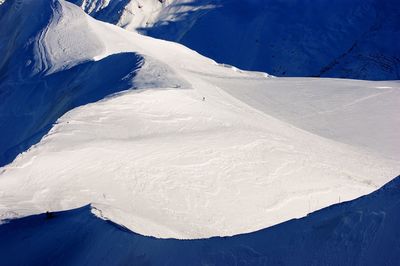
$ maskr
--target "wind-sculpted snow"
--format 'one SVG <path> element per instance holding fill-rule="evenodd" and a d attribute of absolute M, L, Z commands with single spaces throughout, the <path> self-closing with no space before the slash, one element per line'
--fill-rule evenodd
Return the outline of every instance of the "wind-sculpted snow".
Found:
<path fill-rule="evenodd" d="M 38 75 L 18 81 L 11 80 L 3 81 L 1 85 L 1 90 L 6 96 L 2 97 L 0 127 L 2 134 L 0 141 L 1 158 L 0 164 L 3 165 L 12 161 L 17 154 L 24 151 L 37 142 L 45 135 L 58 118 L 68 111 L 78 106 L 97 101 L 116 92 L 132 88 L 130 78 L 140 63 L 140 59 L 137 55 L 128 53 L 110 56 L 96 62 L 88 62 L 58 73 L 46 76 Z M 115 71 L 114 65 L 117 64 L 122 71 Z"/>
<path fill-rule="evenodd" d="M 43 4 L 42 10 L 50 10 L 50 19 L 31 27 L 40 32 L 47 31 L 38 42 L 41 57 L 33 57 L 31 65 L 42 70 L 31 77 L 20 74 L 16 80 L 36 93 L 43 82 L 61 90 L 70 88 L 76 97 L 71 102 L 75 108 L 65 113 L 38 143 L 0 170 L 0 219 L 75 208 L 91 203 L 97 215 L 111 220 L 141 234 L 167 238 L 198 238 L 214 236 L 226 236 L 253 231 L 280 223 L 344 200 L 350 200 L 373 191 L 399 173 L 398 157 L 393 156 L 400 140 L 393 134 L 399 126 L 396 101 L 400 99 L 398 82 L 365 82 L 334 80 L 286 79 L 272 78 L 264 73 L 242 71 L 227 65 L 220 65 L 179 44 L 153 39 L 91 18 L 78 7 L 63 1 L 30 1 L 17 5 L 19 12 L 29 13 L 34 5 Z M 57 108 L 65 108 L 63 99 L 70 99 L 67 91 L 58 98 L 48 96 L 44 101 L 33 93 L 25 94 L 18 90 L 14 97 L 22 95 L 30 114 L 38 111 L 53 119 L 62 114 Z M 25 59 L 11 56 L 8 65 L 24 73 Z M 124 91 L 100 101 L 95 101 L 114 90 L 126 89 L 125 85 L 137 89 Z M 50 124 L 43 117 L 26 123 L 38 130 L 36 123 Z M 27 44 L 16 47 L 30 47 L 37 39 L 29 37 Z M 383 133 L 371 129 L 371 125 L 379 125 Z M 15 139 L 19 138 L 21 130 L 13 130 Z M 75 92 L 82 87 L 85 94 Z M 53 105 L 50 109 L 42 108 L 47 104 Z M 80 32 L 72 30 L 77 24 Z M 7 93 L 12 92 L 10 81 Z M 27 35 L 21 28 L 20 36 Z M 371 99 L 380 101 L 372 105 Z M 371 146 L 368 140 L 377 141 Z M 81 32 L 88 33 L 83 39 Z"/>
<path fill-rule="evenodd" d="M 19 78 L 31 77 L 36 74 L 41 74 L 46 75 L 70 68 L 83 62 L 93 60 L 94 57 L 104 52 L 104 47 L 101 42 L 90 30 L 88 17 L 78 12 L 73 12 L 72 9 L 77 9 L 74 5 L 67 3 L 62 3 L 52 0 L 19 0 L 15 1 L 8 1 L 0 7 L 2 29 L 0 35 L 2 44 L 0 48 L 3 55 L 0 62 L 2 76 L 3 75 L 9 76 L 14 74 L 14 79 Z M 32 13 L 41 15 L 31 17 Z M 82 41 L 85 37 L 86 41 Z"/>
<path fill-rule="evenodd" d="M 5 27 L 1 32 L 2 45 L 0 49 L 0 53 L 4 55 L 0 70 L 1 75 L 0 86 L 0 129 L 1 133 L 0 144 L 0 166 L 11 162 L 17 154 L 23 152 L 33 144 L 38 142 L 41 138 L 50 128 L 54 122 L 66 112 L 78 106 L 97 101 L 109 95 L 132 87 L 132 79 L 142 59 L 134 53 L 118 54 L 109 56 L 99 61 L 89 59 L 103 50 L 98 42 L 87 42 L 83 46 L 79 39 L 95 37 L 84 26 L 81 30 L 81 21 L 85 22 L 86 18 L 82 13 L 75 17 L 66 4 L 63 9 L 59 2 L 45 1 L 36 1 L 14 2 L 13 6 L 11 1 L 1 8 L 1 25 L 17 25 L 13 27 Z M 28 11 L 39 14 L 38 18 L 26 19 L 24 15 Z M 60 33 L 60 28 L 67 32 Z M 113 66 L 118 64 L 118 70 Z"/>
<path fill-rule="evenodd" d="M 0 250 L 7 256 L 2 256 L 2 262 L 6 265 L 43 265 L 47 264 L 64 265 L 232 265 L 381 265 L 397 265 L 400 260 L 400 181 L 399 177 L 377 191 L 359 199 L 326 208 L 300 219 L 295 219 L 257 232 L 230 237 L 190 240 L 158 239 L 137 234 L 109 221 L 103 221 L 92 215 L 88 206 L 73 210 L 48 215 L 42 214 L 11 221 L 0 226 Z"/>
<path fill-rule="evenodd" d="M 319 1 L 239 0 L 183 0 L 167 1 L 162 5 L 157 1 L 142 2 L 142 8 L 137 8 L 137 1 L 129 0 L 124 6 L 107 13 L 101 12 L 88 12 L 93 16 L 101 20 L 113 23 L 130 30 L 137 30 L 150 36 L 179 42 L 221 63 L 227 63 L 243 69 L 262 71 L 278 76 L 302 76 L 348 78 L 374 80 L 396 80 L 400 78 L 400 6 L 397 0 L 343 0 L 333 1 L 323 0 Z M 129 14 L 116 22 L 114 18 L 116 14 Z M 102 2 L 97 0 L 89 0 L 92 4 Z M 109 6 L 119 2 L 115 0 L 111 0 Z M 80 4 L 78 0 L 70 1 Z"/>

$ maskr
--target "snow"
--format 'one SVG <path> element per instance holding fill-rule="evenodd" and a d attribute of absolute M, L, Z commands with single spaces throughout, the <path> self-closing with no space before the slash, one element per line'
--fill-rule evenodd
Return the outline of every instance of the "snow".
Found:
<path fill-rule="evenodd" d="M 329 265 L 397 265 L 400 258 L 399 234 L 400 212 L 400 176 L 378 190 L 378 191 L 350 202 L 334 205 L 311 214 L 301 219 L 296 219 L 256 232 L 229 237 L 216 237 L 208 239 L 194 240 L 157 239 L 136 234 L 112 222 L 99 219 L 90 213 L 91 206 L 87 206 L 77 209 L 54 213 L 49 219 L 45 213 L 14 220 L 0 226 L 0 250 L 8 256 L 2 256 L 2 263 L 9 265 L 41 265 L 45 264 L 68 265 L 84 264 L 107 265 L 122 264 L 149 265 L 205 265 L 308 265 L 312 264 Z"/>
<path fill-rule="evenodd" d="M 179 42 L 219 62 L 231 64 L 243 69 L 262 71 L 278 76 L 291 76 L 326 77 L 377 80 L 396 80 L 400 78 L 400 50 L 398 44 L 400 40 L 400 9 L 397 0 L 388 0 L 382 1 L 368 0 L 337 1 L 330 3 L 323 1 L 316 2 L 300 0 L 283 1 L 271 0 L 213 0 L 182 0 L 166 1 L 162 5 L 156 0 L 145 1 L 127 0 L 123 4 L 118 0 L 111 0 L 107 11 L 89 12 L 91 16 L 103 21 L 109 22 L 129 30 L 138 31 L 154 37 Z M 88 11 L 78 0 L 69 0 L 79 5 Z M 99 4 L 102 0 L 89 0 L 93 4 Z M 138 2 L 143 8 L 136 8 Z"/>
<path fill-rule="evenodd" d="M 85 14 L 76 14 L 77 18 L 74 23 L 62 24 L 69 18 L 61 18 L 59 14 L 64 11 L 68 12 L 68 3 L 65 8 L 56 2 L 42 1 L 20 1 L 14 2 L 8 1 L 0 11 L 1 25 L 15 25 L 6 27 L 0 33 L 0 53 L 5 56 L 0 57 L 1 94 L 0 114 L 0 167 L 12 161 L 18 153 L 24 151 L 39 140 L 51 127 L 54 122 L 67 111 L 84 104 L 96 101 L 116 92 L 132 88 L 131 77 L 135 75 L 135 71 L 143 62 L 142 58 L 134 53 L 119 53 L 94 61 L 90 56 L 96 54 L 89 50 L 83 53 L 79 48 L 96 49 L 99 53 L 103 53 L 104 47 L 87 28 L 75 33 L 79 38 L 74 37 L 74 31 L 70 26 L 75 25 L 88 25 Z M 97 45 L 79 45 L 81 38 L 80 32 L 85 32 L 86 40 Z M 66 35 L 56 37 L 52 31 L 60 31 L 64 26 Z M 39 12 L 43 15 L 30 18 L 29 14 Z M 64 40 L 68 40 L 71 47 L 65 48 Z M 62 44 L 57 39 L 63 39 Z M 117 63 L 119 68 L 114 68 Z"/>
<path fill-rule="evenodd" d="M 400 129 L 400 117 L 395 115 L 387 115 L 390 113 L 394 114 L 399 111 L 400 87 L 399 82 L 370 82 L 340 79 L 314 79 L 290 78 L 268 79 L 259 78 L 245 81 L 240 87 L 237 80 L 220 77 L 210 77 L 210 80 L 234 96 L 255 108 L 303 129 L 324 137 L 364 148 L 396 160 L 400 160 L 400 149 L 398 133 Z"/>
<path fill-rule="evenodd" d="M 100 0 L 70 0 L 68 1 L 81 7 L 85 12 L 99 20 L 108 22 L 119 26 L 131 31 L 137 31 L 160 24 L 167 24 L 176 21 L 182 21 L 186 19 L 189 12 L 196 18 L 201 14 L 218 6 L 215 1 L 209 0 L 204 0 L 199 4 L 192 0 L 149 0 L 145 1 L 139 0 L 127 0 L 123 1 L 117 0 L 110 0 L 106 1 Z M 182 30 L 177 28 L 174 31 L 180 32 Z M 187 23 L 191 25 L 191 20 Z"/>
<path fill-rule="evenodd" d="M 88 26 L 88 17 L 81 13 L 75 11 L 77 7 L 69 3 L 60 4 L 56 2 L 54 5 L 54 12 L 47 29 L 44 30 L 41 37 L 37 41 L 38 54 L 42 59 L 42 64 L 44 64 L 46 69 L 46 75 L 57 72 L 63 69 L 68 69 L 83 62 L 91 60 L 95 56 L 103 52 L 104 48 L 101 42 L 101 38 L 99 38 L 92 32 Z M 86 41 L 80 41 L 86 38 Z"/>
<path fill-rule="evenodd" d="M 341 201 L 350 200 L 374 191 L 399 173 L 399 140 L 394 134 L 399 127 L 398 104 L 400 99 L 398 82 L 376 82 L 323 79 L 289 79 L 271 78 L 262 73 L 248 72 L 218 64 L 181 45 L 144 36 L 90 18 L 77 7 L 63 1 L 55 1 L 51 8 L 51 19 L 42 32 L 41 51 L 52 51 L 39 54 L 43 57 L 40 62 L 50 62 L 42 69 L 47 76 L 64 75 L 84 62 L 103 62 L 113 56 L 127 56 L 130 52 L 140 55 L 144 61 L 135 69 L 136 61 L 131 65 L 106 65 L 119 75 L 121 87 L 135 89 L 114 94 L 100 101 L 92 103 L 85 102 L 63 115 L 43 139 L 0 170 L 0 217 L 7 218 L 10 213 L 17 217 L 50 211 L 68 210 L 92 203 L 98 216 L 109 219 L 140 234 L 164 238 L 188 239 L 232 235 L 258 230 L 292 219 Z M 381 126 L 381 131 L 370 130 L 371 124 Z M 47 5 L 47 1 L 36 1 L 37 6 Z M 90 76 L 90 79 L 101 81 L 100 76 Z M 30 12 L 22 6 L 21 12 Z"/>

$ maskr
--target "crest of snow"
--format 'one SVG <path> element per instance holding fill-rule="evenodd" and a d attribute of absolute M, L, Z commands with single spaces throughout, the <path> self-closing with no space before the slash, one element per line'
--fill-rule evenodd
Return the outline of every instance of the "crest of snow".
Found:
<path fill-rule="evenodd" d="M 69 68 L 85 61 L 91 60 L 97 55 L 104 51 L 104 47 L 100 39 L 93 33 L 88 25 L 88 21 L 89 17 L 80 12 L 76 12 L 76 7 L 72 4 L 65 2 L 60 3 L 56 2 L 51 22 L 39 38 L 37 42 L 37 47 L 38 55 L 41 57 L 40 61 L 45 63 L 46 73 L 49 74 L 65 69 Z"/>
<path fill-rule="evenodd" d="M 0 169 L 0 215 L 15 214 L 19 216 L 49 211 L 69 209 L 92 203 L 98 216 L 110 219 L 138 233 L 160 237 L 191 238 L 232 235 L 261 229 L 311 212 L 339 201 L 350 200 L 373 191 L 398 174 L 399 168 L 398 148 L 399 140 L 396 134 L 400 125 L 398 115 L 399 88 L 397 82 L 365 82 L 325 79 L 294 79 L 266 78 L 264 74 L 241 71 L 219 65 L 180 45 L 143 36 L 89 18 L 78 8 L 60 1 L 61 8 L 54 11 L 59 14 L 57 23 L 47 28 L 46 36 L 40 43 L 45 45 L 44 61 L 49 62 L 50 71 L 56 71 L 91 58 L 97 60 L 115 53 L 132 51 L 142 54 L 146 61 L 137 76 L 138 88 L 148 89 L 121 93 L 110 98 L 74 109 L 63 116 L 41 142 L 16 158 L 14 162 Z M 146 77 L 147 73 L 159 73 L 160 78 L 151 83 Z M 88 33 L 84 38 L 74 27 Z M 380 130 L 372 130 L 376 124 Z"/>
<path fill-rule="evenodd" d="M 214 8 L 217 6 L 215 2 L 210 0 L 202 1 L 200 5 L 194 0 L 150 0 L 146 1 L 140 0 L 128 0 L 124 2 L 112 0 L 105 1 L 101 0 L 71 0 L 69 1 L 81 7 L 84 11 L 92 16 L 104 21 L 107 21 L 131 31 L 134 31 L 153 26 L 155 24 L 164 24 L 185 19 L 188 13 L 193 13 L 198 11 L 207 10 Z"/>

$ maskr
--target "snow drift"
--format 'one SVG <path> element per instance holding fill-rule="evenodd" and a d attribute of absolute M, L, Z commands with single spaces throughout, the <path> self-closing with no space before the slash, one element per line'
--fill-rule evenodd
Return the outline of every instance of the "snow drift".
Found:
<path fill-rule="evenodd" d="M 386 183 L 399 173 L 398 138 L 395 134 L 399 127 L 398 102 L 400 98 L 398 82 L 361 82 L 344 80 L 294 79 L 271 78 L 265 73 L 243 71 L 226 65 L 220 65 L 181 45 L 144 36 L 92 19 L 78 7 L 63 1 L 8 1 L 0 6 L 3 25 L 9 31 L 1 37 L 7 60 L 2 61 L 2 72 L 6 78 L 1 80 L 2 99 L 2 104 L 19 107 L 0 125 L 6 129 L 27 112 L 35 118 L 27 121 L 8 133 L 1 153 L 27 139 L 40 128 L 31 121 L 48 125 L 57 120 L 48 133 L 35 145 L 0 170 L 0 216 L 4 219 L 52 211 L 72 209 L 91 203 L 97 215 L 111 220 L 141 234 L 165 238 L 196 238 L 231 235 L 258 230 L 297 217 L 302 217 L 315 210 L 369 193 Z M 34 11 L 41 14 L 38 19 L 25 21 L 30 26 L 12 27 L 20 17 L 27 17 Z M 380 125 L 380 131 L 371 130 L 371 125 Z M 8 44 L 6 36 L 14 36 Z"/>
<path fill-rule="evenodd" d="M 12 161 L 18 153 L 22 152 L 38 141 L 49 130 L 51 126 L 61 115 L 75 107 L 100 100 L 106 96 L 119 91 L 128 89 L 132 87 L 131 78 L 141 63 L 141 57 L 133 53 L 119 54 L 112 55 L 99 61 L 94 61 L 93 57 L 104 51 L 101 41 L 91 32 L 85 15 L 78 12 L 73 12 L 70 6 L 50 1 L 7 1 L 0 10 L 1 25 L 0 38 L 1 43 L 0 52 L 3 55 L 0 60 L 0 114 L 0 129 L 1 133 L 0 144 L 0 166 Z M 41 14 L 32 18 L 28 13 Z M 120 65 L 118 71 L 114 68 L 116 64 Z M 91 41 L 82 42 L 84 38 Z"/>
<path fill-rule="evenodd" d="M 353 201 L 332 206 L 311 214 L 301 219 L 295 219 L 257 232 L 230 237 L 183 241 L 170 239 L 156 239 L 135 234 L 109 221 L 101 220 L 91 214 L 89 206 L 74 210 L 54 214 L 50 220 L 42 214 L 11 221 L 7 224 L 0 226 L 0 248 L 7 256 L 2 258 L 2 262 L 8 265 L 34 264 L 39 265 L 47 264 L 68 265 L 84 264 L 107 265 L 131 264 L 140 265 L 164 265 L 168 263 L 174 265 L 288 265 L 396 265 L 400 259 L 399 245 L 400 201 L 400 178 L 398 177 L 374 193 Z"/>

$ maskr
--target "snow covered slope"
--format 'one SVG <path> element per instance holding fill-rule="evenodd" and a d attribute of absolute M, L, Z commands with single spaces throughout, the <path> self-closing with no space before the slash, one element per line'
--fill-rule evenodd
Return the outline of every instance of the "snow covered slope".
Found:
<path fill-rule="evenodd" d="M 119 26 L 132 31 L 142 28 L 150 27 L 163 21 L 169 21 L 182 20 L 188 12 L 194 15 L 201 11 L 207 10 L 214 7 L 212 0 L 202 1 L 202 5 L 194 5 L 192 0 L 117 0 L 71 0 L 69 1 L 81 7 L 85 12 L 99 20 L 105 21 Z"/>
<path fill-rule="evenodd" d="M 90 14 L 98 19 L 116 24 L 131 30 L 136 29 L 151 36 L 179 42 L 217 61 L 234 65 L 243 69 L 263 71 L 278 76 L 314 76 L 377 80 L 395 80 L 400 78 L 400 8 L 397 0 L 369 0 L 307 1 L 301 0 L 289 1 L 267 0 L 169 0 L 162 4 L 157 1 L 128 0 L 124 1 L 114 0 L 105 1 L 99 0 L 69 0 L 81 6 Z M 107 2 L 107 8 L 95 10 L 91 6 L 99 6 Z"/>
<path fill-rule="evenodd" d="M 147 37 L 92 19 L 76 6 L 63 1 L 26 0 L 21 2 L 8 2 L 0 7 L 6 26 L 15 22 L 17 16 L 28 17 L 34 7 L 41 11 L 42 16 L 50 18 L 41 24 L 29 21 L 42 35 L 37 45 L 43 53 L 23 53 L 36 67 L 24 71 L 39 79 L 57 74 L 65 77 L 69 71 L 86 63 L 97 64 L 113 55 L 119 59 L 99 66 L 99 74 L 87 77 L 90 82 L 96 81 L 100 88 L 112 86 L 113 82 L 102 84 L 103 77 L 113 72 L 121 86 L 138 89 L 125 91 L 94 103 L 80 106 L 64 114 L 41 141 L 19 156 L 10 164 L 0 169 L 0 217 L 5 218 L 74 208 L 90 203 L 97 209 L 96 213 L 141 234 L 162 237 L 189 238 L 229 235 L 253 231 L 276 224 L 344 200 L 349 200 L 373 191 L 398 174 L 399 170 L 398 148 L 399 140 L 394 133 L 399 126 L 397 102 L 400 98 L 398 82 L 362 82 L 334 80 L 286 79 L 270 78 L 266 73 L 246 72 L 214 62 L 181 45 Z M 10 43 L 27 34 L 23 27 L 17 28 L 15 33 L 10 26 Z M 7 49 L 13 68 L 18 66 L 20 52 Z M 370 124 L 380 124 L 382 133 L 370 129 Z M 19 130 L 14 130 L 15 136 L 9 135 L 11 141 L 21 138 Z M 24 94 L 18 83 L 7 83 L 10 88 L 16 88 Z M 33 97 L 43 87 L 38 87 L 31 95 L 32 105 L 37 104 Z M 119 63 L 120 56 L 127 59 L 126 65 Z M 369 99 L 380 100 L 375 104 L 370 104 Z M 81 86 L 72 86 L 81 92 Z M 50 111 L 59 108 L 57 103 Z"/>
<path fill-rule="evenodd" d="M 90 206 L 54 214 L 50 220 L 43 214 L 22 218 L 0 226 L 0 250 L 8 255 L 2 258 L 2 263 L 9 265 L 42 265 L 46 264 L 65 265 L 132 265 L 216 265 L 372 265 L 397 265 L 400 260 L 400 227 L 400 176 L 377 191 L 353 201 L 335 205 L 311 214 L 301 219 L 296 219 L 256 232 L 229 237 L 185 241 L 170 239 L 156 239 L 135 234 L 109 221 L 100 220 L 90 213 Z"/>
<path fill-rule="evenodd" d="M 112 93 L 131 88 L 132 84 L 127 77 L 134 74 L 142 59 L 134 53 L 113 55 L 106 58 L 101 56 L 105 51 L 105 46 L 87 26 L 87 15 L 77 12 L 72 12 L 77 8 L 71 4 L 63 6 L 56 2 L 48 1 L 8 1 L 0 8 L 0 52 L 2 56 L 0 60 L 0 130 L 1 134 L 0 143 L 0 167 L 12 161 L 17 154 L 25 150 L 38 141 L 49 129 L 56 120 L 67 111 L 77 106 L 92 102 L 97 101 Z M 27 13 L 42 14 L 32 18 Z M 116 71 L 113 66 L 117 64 L 121 67 Z M 93 61 L 93 56 L 98 56 L 98 61 Z M 81 42 L 85 38 L 87 42 Z"/>

